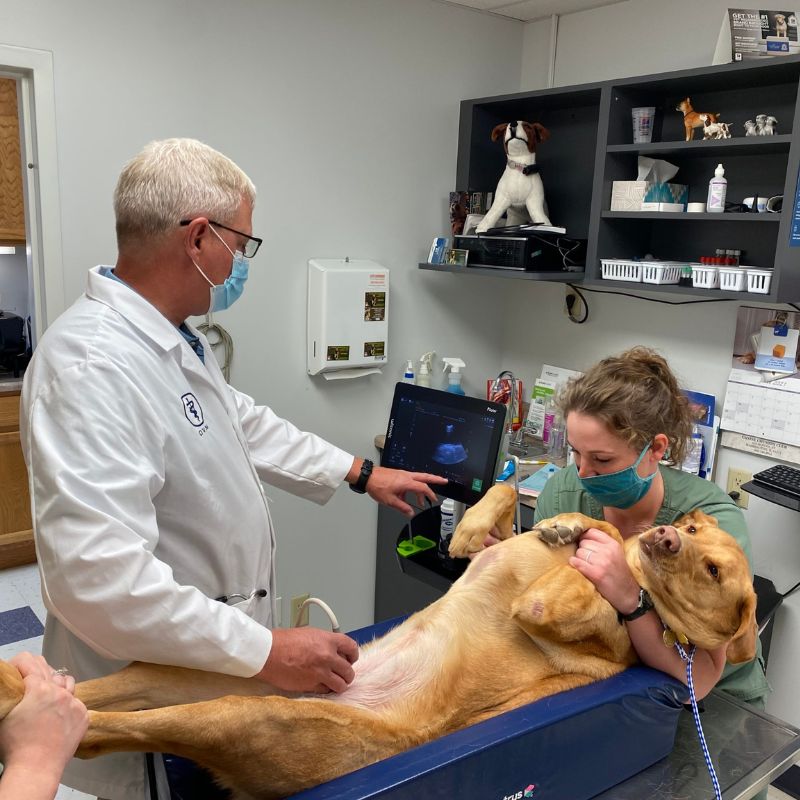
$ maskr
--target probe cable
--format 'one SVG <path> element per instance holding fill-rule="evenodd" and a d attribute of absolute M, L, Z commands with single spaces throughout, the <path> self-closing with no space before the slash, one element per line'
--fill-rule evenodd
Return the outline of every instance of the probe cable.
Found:
<path fill-rule="evenodd" d="M 223 357 L 220 363 L 220 367 L 226 382 L 230 383 L 230 370 L 234 351 L 233 341 L 229 333 L 221 326 L 214 322 L 212 314 L 206 314 L 206 322 L 197 326 L 197 330 L 206 336 L 212 349 L 216 358 L 216 350 L 221 348 Z M 209 334 L 214 334 L 217 338 L 212 341 Z"/>
<path fill-rule="evenodd" d="M 340 627 L 337 619 L 334 613 L 328 605 L 323 601 L 314 597 L 309 597 L 299 606 L 294 622 L 293 627 L 298 627 L 303 614 L 304 609 L 308 606 L 314 604 L 318 606 L 325 612 L 329 619 L 332 627 L 332 632 L 336 633 L 340 633 Z"/>

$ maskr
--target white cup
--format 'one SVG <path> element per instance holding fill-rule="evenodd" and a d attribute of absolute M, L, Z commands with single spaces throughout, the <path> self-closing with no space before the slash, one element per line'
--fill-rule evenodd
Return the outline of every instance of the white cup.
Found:
<path fill-rule="evenodd" d="M 706 210 L 706 204 L 702 202 L 689 202 L 687 205 L 687 212 L 692 213 L 704 213 Z"/>
<path fill-rule="evenodd" d="M 637 107 L 632 109 L 633 139 L 633 143 L 648 143 L 652 141 L 652 133 L 655 114 L 655 107 Z"/>
<path fill-rule="evenodd" d="M 755 198 L 756 202 L 756 209 L 758 213 L 764 213 L 767 209 L 768 198 L 759 196 L 760 197 Z M 745 207 L 752 210 L 754 198 L 752 197 L 747 197 L 741 202 Z"/>

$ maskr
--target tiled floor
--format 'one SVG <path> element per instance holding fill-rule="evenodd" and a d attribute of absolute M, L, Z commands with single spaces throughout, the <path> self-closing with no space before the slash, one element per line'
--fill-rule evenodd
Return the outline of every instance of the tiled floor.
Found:
<path fill-rule="evenodd" d="M 33 653 L 41 653 L 42 636 L 45 611 L 41 597 L 40 586 L 36 567 L 32 565 L 7 569 L 0 573 L 0 659 L 7 659 L 18 653 L 26 650 Z M 55 800 L 95 800 L 87 795 L 67 787 L 61 786 Z M 771 786 L 768 793 L 769 800 L 793 800 L 790 796 Z"/>

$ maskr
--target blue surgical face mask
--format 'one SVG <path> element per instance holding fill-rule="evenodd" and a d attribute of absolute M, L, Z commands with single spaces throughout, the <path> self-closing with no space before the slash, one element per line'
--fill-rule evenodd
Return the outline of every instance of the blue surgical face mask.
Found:
<path fill-rule="evenodd" d="M 194 265 L 210 285 L 210 300 L 208 312 L 210 313 L 224 310 L 230 307 L 242 294 L 249 270 L 249 262 L 240 251 L 233 252 L 212 226 L 211 229 L 220 240 L 233 257 L 231 273 L 222 284 L 216 285 L 209 279 L 197 263 L 193 261 Z"/>
<path fill-rule="evenodd" d="M 644 448 L 635 462 L 629 467 L 613 473 L 593 476 L 586 478 L 579 478 L 582 487 L 597 501 L 603 506 L 621 509 L 628 509 L 644 497 L 648 491 L 655 476 L 656 471 L 644 478 L 638 474 L 637 468 L 651 445 L 648 443 Z"/>

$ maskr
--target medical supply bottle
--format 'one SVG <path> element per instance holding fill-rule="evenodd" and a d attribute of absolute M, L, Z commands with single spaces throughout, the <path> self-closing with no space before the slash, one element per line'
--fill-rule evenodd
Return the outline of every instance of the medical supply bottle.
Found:
<path fill-rule="evenodd" d="M 714 176 L 710 181 L 709 185 L 706 208 L 707 212 L 712 213 L 721 213 L 725 211 L 725 206 L 727 187 L 727 181 L 724 177 L 724 169 L 721 163 L 717 165 Z"/>
<path fill-rule="evenodd" d="M 446 497 L 442 502 L 440 508 L 441 517 L 440 528 L 440 535 L 438 547 L 438 555 L 440 560 L 446 565 L 452 564 L 452 560 L 449 555 L 449 547 L 455 528 L 455 500 Z"/>
<path fill-rule="evenodd" d="M 704 447 L 704 441 L 698 425 L 694 424 L 689 442 L 686 456 L 681 466 L 682 471 L 697 475 L 700 471 L 703 465 Z"/>
<path fill-rule="evenodd" d="M 431 387 L 431 362 L 435 353 L 432 351 L 424 354 L 420 359 L 419 370 L 417 376 L 417 385 L 427 387 Z"/>
<path fill-rule="evenodd" d="M 462 359 L 456 358 L 443 358 L 444 366 L 444 371 L 450 370 L 448 377 L 448 384 L 445 391 L 460 395 L 465 395 L 465 392 L 461 385 L 462 373 L 459 371 L 466 366 Z"/>
<path fill-rule="evenodd" d="M 406 366 L 404 374 L 402 379 L 402 383 L 415 384 L 415 376 L 414 372 L 413 363 L 411 360 L 408 360 Z"/>

